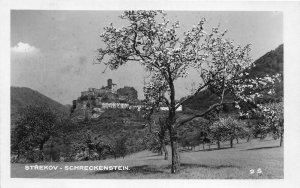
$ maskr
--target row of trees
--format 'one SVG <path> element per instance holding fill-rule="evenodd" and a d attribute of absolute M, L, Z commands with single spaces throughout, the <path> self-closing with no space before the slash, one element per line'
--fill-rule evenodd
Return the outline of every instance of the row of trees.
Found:
<path fill-rule="evenodd" d="M 185 129 L 180 131 L 179 142 L 180 146 L 184 148 L 186 147 L 192 150 L 197 146 L 202 144 L 204 149 L 205 144 L 209 144 L 209 150 L 211 144 L 216 144 L 219 150 L 222 142 L 229 142 L 232 149 L 234 141 L 239 144 L 239 139 L 246 139 L 247 143 L 252 137 L 256 138 L 260 137 L 262 139 L 269 135 L 275 139 L 280 138 L 280 146 L 282 146 L 283 138 L 283 107 L 282 103 L 272 103 L 266 105 L 263 113 L 257 114 L 255 116 L 255 120 L 251 119 L 241 119 L 241 117 L 228 115 L 216 117 L 208 120 L 203 118 L 198 118 L 188 123 Z M 166 145 L 170 143 L 167 134 L 164 128 L 165 124 L 163 118 L 159 118 L 158 122 L 152 122 L 151 129 L 151 133 L 150 131 L 145 139 L 148 149 L 153 152 L 162 154 L 165 153 L 165 159 L 167 159 L 168 152 L 166 149 Z M 256 117 L 260 115 L 260 118 Z"/>

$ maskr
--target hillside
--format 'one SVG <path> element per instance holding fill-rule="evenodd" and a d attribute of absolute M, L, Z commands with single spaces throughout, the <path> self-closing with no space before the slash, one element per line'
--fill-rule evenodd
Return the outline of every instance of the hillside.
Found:
<path fill-rule="evenodd" d="M 144 120 L 139 112 L 126 109 L 108 109 L 98 118 L 87 120 L 82 120 L 80 121 L 69 118 L 64 120 L 58 131 L 59 135 L 50 140 L 45 143 L 44 149 L 46 160 L 49 161 L 51 156 L 54 161 L 64 160 L 62 161 L 71 161 L 86 160 L 87 154 L 81 151 L 86 151 L 88 142 L 92 145 L 102 144 L 109 145 L 110 149 L 109 151 L 105 150 L 101 150 L 101 155 L 99 155 L 99 151 L 94 148 L 91 154 L 90 160 L 93 160 L 101 158 L 110 158 L 114 157 L 114 153 L 112 152 L 118 140 L 124 139 L 124 143 L 126 143 L 126 150 L 128 154 L 137 152 L 145 149 L 145 145 L 143 141 L 146 131 L 144 124 Z"/>
<path fill-rule="evenodd" d="M 283 44 L 282 44 L 276 48 L 276 49 L 266 53 L 266 54 L 261 57 L 254 62 L 256 66 L 252 68 L 249 72 L 251 76 L 261 77 L 265 75 L 266 74 L 270 74 L 270 75 L 279 73 L 282 74 L 283 74 Z"/>
<path fill-rule="evenodd" d="M 63 139 L 67 140 L 72 143 L 80 143 L 84 139 L 83 135 L 89 132 L 92 138 L 101 137 L 101 140 L 107 143 L 115 142 L 118 138 L 127 137 L 127 145 L 129 153 L 135 152 L 137 150 L 139 151 L 143 146 L 137 144 L 138 140 L 142 140 L 144 135 L 144 120 L 141 115 L 138 111 L 133 111 L 125 109 L 108 109 L 103 112 L 99 118 L 92 119 L 88 121 L 78 121 L 74 120 L 68 124 L 64 125 L 63 132 L 67 133 Z"/>
<path fill-rule="evenodd" d="M 23 87 L 11 87 L 11 111 L 12 127 L 14 123 L 14 122 L 18 116 L 20 110 L 30 105 L 35 106 L 47 106 L 51 108 L 53 110 L 58 112 L 59 113 L 69 114 L 70 110 L 65 106 L 54 100 L 36 91 L 29 88 Z"/>
<path fill-rule="evenodd" d="M 283 57 L 284 59 L 283 52 L 284 54 L 283 44 L 282 44 L 274 50 L 271 51 L 267 53 L 254 62 L 256 66 L 252 68 L 249 72 L 249 75 L 251 78 L 256 77 L 261 77 L 267 74 L 271 75 L 278 74 L 278 73 L 282 75 L 282 81 L 283 79 Z M 283 96 L 283 82 L 279 83 L 276 83 L 276 87 L 275 89 L 276 93 L 273 97 L 277 100 L 280 100 Z M 267 97 L 272 98 L 272 96 Z"/>
<path fill-rule="evenodd" d="M 216 150 L 216 145 L 212 145 L 210 150 L 206 145 L 204 151 L 201 146 L 195 148 L 195 151 L 181 151 L 180 155 L 181 159 L 181 173 L 175 174 L 170 173 L 171 156 L 168 161 L 163 159 L 163 156 L 147 151 L 142 151 L 129 155 L 124 158 L 100 160 L 90 161 L 60 162 L 46 163 L 49 165 L 59 166 L 58 171 L 40 170 L 42 171 L 32 170 L 25 170 L 24 166 L 28 164 L 11 164 L 11 178 L 48 178 L 91 179 L 160 179 L 233 179 L 280 179 L 284 178 L 283 169 L 283 148 L 278 146 L 278 140 L 263 140 L 255 139 L 250 142 L 242 141 L 233 148 L 228 148 L 228 143 L 222 143 L 220 150 Z M 107 166 L 109 165 L 120 165 L 129 167 L 129 171 L 93 171 L 75 170 L 71 172 L 63 169 L 66 166 Z M 251 174 L 249 170 L 253 169 L 257 170 L 259 167 L 263 172 L 260 174 Z M 171 154 L 170 148 L 167 148 Z"/>
<path fill-rule="evenodd" d="M 45 96 L 38 92 L 28 88 L 11 87 L 11 120 L 12 118 L 11 128 L 15 128 L 14 124 L 18 117 L 22 109 L 29 105 L 38 106 L 44 105 L 61 114 L 66 114 L 61 123 L 62 126 L 58 126 L 58 136 L 53 137 L 53 139 L 46 142 L 44 148 L 45 156 L 48 161 L 51 155 L 54 161 L 59 160 L 59 155 L 64 156 L 68 160 L 76 160 L 78 159 L 76 147 L 84 147 L 87 135 L 91 136 L 93 142 L 97 143 L 100 141 L 111 146 L 115 145 L 117 141 L 123 138 L 126 138 L 126 148 L 128 153 L 133 153 L 145 149 L 144 144 L 137 144 L 142 142 L 145 133 L 144 120 L 141 115 L 141 113 L 136 110 L 122 109 L 108 109 L 102 112 L 100 117 L 87 120 L 83 119 L 73 118 L 72 117 L 78 117 L 83 114 L 78 112 L 69 116 L 70 112 L 66 105 L 63 105 Z M 110 153 L 108 154 L 104 153 L 102 157 L 112 157 Z"/>
<path fill-rule="evenodd" d="M 271 51 L 267 53 L 258 59 L 254 62 L 256 66 L 249 70 L 249 76 L 250 78 L 261 77 L 267 75 L 267 74 L 272 75 L 279 73 L 279 74 L 283 75 L 283 44 L 282 44 L 274 50 Z M 183 105 L 184 110 L 189 110 L 189 109 L 202 111 L 208 109 L 210 105 L 214 104 L 217 100 L 217 96 L 209 90 L 208 89 L 206 90 L 201 92 L 193 98 L 185 102 Z M 275 88 L 276 93 L 275 96 L 268 96 L 268 99 L 272 98 L 276 100 L 280 100 L 283 96 L 283 82 L 279 83 L 276 83 L 276 90 Z M 228 95 L 227 98 L 229 98 Z"/>

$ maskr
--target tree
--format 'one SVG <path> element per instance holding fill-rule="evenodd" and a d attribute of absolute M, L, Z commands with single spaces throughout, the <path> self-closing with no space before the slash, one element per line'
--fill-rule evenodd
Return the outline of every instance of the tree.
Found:
<path fill-rule="evenodd" d="M 158 122 L 152 121 L 150 126 L 149 124 L 149 129 L 147 129 L 147 133 L 145 139 L 144 137 L 144 141 L 146 144 L 147 149 L 153 152 L 156 152 L 160 154 L 161 155 L 163 155 L 164 152 L 164 159 L 167 160 L 168 160 L 168 151 L 166 147 L 167 142 L 168 144 L 168 140 L 166 137 L 166 124 L 165 122 L 166 120 L 164 116 L 158 118 Z"/>
<path fill-rule="evenodd" d="M 116 160 L 117 155 L 116 157 L 116 153 L 117 152 L 113 151 L 113 147 L 108 143 L 102 140 L 98 139 L 97 138 L 96 136 L 95 140 L 96 144 L 95 142 L 95 146 L 94 148 L 98 154 L 98 159 L 104 158 L 105 160 L 105 154 L 113 154 Z M 100 137 L 99 135 L 98 138 Z"/>
<path fill-rule="evenodd" d="M 158 135 L 160 142 L 160 152 L 162 156 L 163 152 L 165 153 L 164 159 L 167 160 L 168 160 L 168 151 L 166 147 L 166 143 L 168 142 L 166 139 L 166 119 L 164 117 L 160 117 L 162 118 L 159 118 L 159 123 L 158 121 L 159 127 L 159 131 Z"/>
<path fill-rule="evenodd" d="M 117 157 L 120 156 L 122 156 L 124 158 L 126 155 L 128 151 L 127 152 L 126 140 L 127 142 L 127 137 L 123 136 L 125 137 L 122 137 L 117 139 L 115 144 L 114 151 L 115 152 Z"/>
<path fill-rule="evenodd" d="M 180 135 L 179 139 L 182 147 L 188 146 L 186 147 L 191 147 L 191 150 L 195 149 L 195 147 L 201 144 L 203 145 L 203 151 L 206 143 L 210 143 L 209 132 L 210 134 L 210 123 L 207 119 L 201 118 L 195 118 L 195 119 L 187 123 L 186 124 L 185 126 L 180 128 L 179 131 L 179 135 Z"/>
<path fill-rule="evenodd" d="M 226 134 L 226 133 L 228 130 L 226 126 L 225 120 L 221 118 L 220 120 L 213 123 L 210 130 L 210 138 L 214 141 L 216 141 L 218 149 L 222 148 L 221 147 L 221 142 L 225 140 L 227 135 Z"/>
<path fill-rule="evenodd" d="M 264 119 L 264 124 L 266 128 L 267 132 L 272 134 L 274 138 L 280 138 L 280 145 L 281 147 L 283 142 L 284 124 L 283 107 L 283 103 L 281 102 L 279 103 L 272 103 L 263 105 L 259 105 L 261 114 L 263 115 Z"/>
<path fill-rule="evenodd" d="M 220 143 L 218 143 L 222 140 L 223 141 L 229 140 L 231 149 L 233 146 L 233 140 L 236 139 L 238 143 L 238 138 L 245 134 L 246 130 L 246 126 L 244 122 L 240 121 L 229 116 L 230 117 L 221 118 L 216 122 L 213 128 L 213 137 L 217 140 L 218 144 L 218 148 L 220 148 Z"/>
<path fill-rule="evenodd" d="M 21 112 L 21 116 L 16 123 L 16 128 L 14 129 L 12 134 L 15 138 L 14 143 L 11 143 L 16 146 L 14 148 L 18 151 L 18 156 L 21 154 L 28 154 L 33 152 L 37 147 L 40 151 L 39 160 L 45 161 L 44 150 L 44 145 L 51 137 L 55 135 L 57 131 L 56 126 L 58 122 L 57 115 L 50 108 L 41 106 L 29 106 Z M 33 158 L 30 162 L 34 162 Z"/>
<path fill-rule="evenodd" d="M 88 150 L 88 159 L 92 158 L 91 157 L 91 153 L 95 146 L 95 144 L 92 140 L 92 137 L 90 131 L 88 130 L 83 136 L 83 143 L 86 147 Z"/>
<path fill-rule="evenodd" d="M 199 23 L 181 37 L 176 33 L 179 26 L 179 22 L 171 23 L 166 19 L 166 14 L 162 11 L 125 11 L 119 18 L 129 21 L 128 25 L 118 28 L 114 27 L 112 23 L 107 27 L 104 28 L 104 33 L 100 35 L 105 47 L 98 49 L 98 61 L 113 70 L 129 62 L 137 62 L 144 66 L 146 71 L 149 73 L 149 78 L 145 82 L 144 91 L 146 100 L 149 105 L 149 113 L 153 112 L 153 109 L 162 104 L 166 105 L 169 109 L 166 124 L 169 134 L 172 153 L 172 162 L 171 173 L 177 173 L 180 169 L 180 160 L 178 150 L 178 128 L 197 117 L 202 117 L 219 108 L 230 101 L 224 101 L 224 96 L 225 92 L 230 92 L 234 94 L 234 101 L 237 105 L 241 101 L 253 101 L 255 97 L 259 97 L 259 91 L 265 88 L 265 82 L 270 80 L 262 78 L 259 80 L 250 79 L 246 80 L 243 76 L 246 70 L 253 65 L 251 58 L 249 57 L 250 45 L 244 47 L 238 46 L 234 46 L 233 41 L 223 39 L 226 32 L 220 32 L 218 27 L 212 29 L 211 35 L 204 31 L 204 25 L 206 20 L 202 18 Z M 212 105 L 203 112 L 195 114 L 185 119 L 177 120 L 176 115 L 176 109 L 186 100 L 191 98 L 201 91 L 206 88 L 210 88 L 215 93 L 219 96 L 219 101 Z M 198 84 L 194 93 L 177 103 L 175 99 L 175 80 L 186 77 L 190 69 L 195 69 L 199 70 L 199 77 Z M 254 90 L 246 95 L 244 93 L 251 83 L 258 89 Z"/>

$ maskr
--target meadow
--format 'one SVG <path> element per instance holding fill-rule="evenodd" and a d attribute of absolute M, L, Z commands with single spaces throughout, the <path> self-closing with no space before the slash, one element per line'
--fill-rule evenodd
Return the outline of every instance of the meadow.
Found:
<path fill-rule="evenodd" d="M 181 160 L 181 172 L 177 174 L 170 174 L 171 155 L 168 160 L 164 160 L 163 156 L 147 151 L 140 152 L 129 155 L 124 158 L 111 159 L 95 161 L 61 162 L 45 163 L 23 164 L 11 163 L 11 178 L 56 178 L 65 179 L 84 178 L 88 179 L 92 178 L 107 179 L 282 179 L 284 170 L 283 147 L 279 147 L 279 140 L 273 140 L 271 137 L 263 140 L 258 139 L 254 139 L 249 142 L 242 140 L 239 143 L 235 143 L 232 149 L 228 143 L 222 143 L 220 150 L 217 150 L 216 145 L 212 145 L 210 150 L 206 145 L 204 151 L 201 145 L 196 147 L 194 151 L 188 150 L 181 150 L 180 154 Z M 60 167 L 69 166 L 86 166 L 113 165 L 129 166 L 129 171 L 83 171 L 79 170 L 68 171 L 59 169 Z M 58 170 L 54 171 L 25 170 L 25 165 L 54 165 L 59 166 Z M 170 156 L 170 148 L 168 148 Z"/>

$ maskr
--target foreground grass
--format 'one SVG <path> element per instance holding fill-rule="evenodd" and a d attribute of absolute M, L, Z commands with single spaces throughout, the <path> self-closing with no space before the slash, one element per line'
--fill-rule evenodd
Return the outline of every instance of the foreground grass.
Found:
<path fill-rule="evenodd" d="M 216 146 L 212 146 L 210 150 L 199 147 L 194 151 L 182 151 L 180 155 L 181 157 L 181 172 L 178 174 L 170 174 L 171 155 L 168 160 L 163 160 L 163 157 L 148 151 L 144 151 L 121 158 L 116 160 L 112 159 L 96 161 L 63 162 L 40 164 L 43 165 L 54 165 L 59 167 L 56 171 L 25 170 L 25 165 L 36 165 L 34 164 L 11 164 L 11 177 L 16 178 L 99 178 L 112 179 L 116 178 L 121 179 L 148 179 L 157 178 L 192 179 L 266 179 L 283 178 L 283 147 L 279 147 L 279 140 L 274 140 L 253 140 L 248 143 L 244 142 L 234 145 L 234 148 L 229 148 L 229 144 L 225 143 L 220 151 L 215 149 Z M 129 166 L 129 171 L 72 171 L 60 170 L 60 167 L 64 168 L 64 166 L 100 166 L 109 165 L 115 166 L 118 165 Z M 259 167 L 263 173 L 259 173 L 250 174 L 251 169 L 256 171 Z"/>

